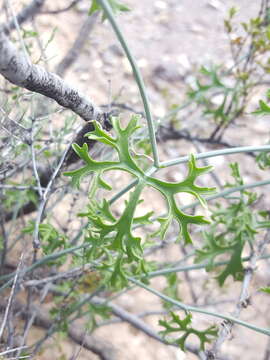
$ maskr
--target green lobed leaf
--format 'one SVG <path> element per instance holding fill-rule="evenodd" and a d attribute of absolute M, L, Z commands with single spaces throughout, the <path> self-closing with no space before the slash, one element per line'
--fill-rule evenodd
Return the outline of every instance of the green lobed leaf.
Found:
<path fill-rule="evenodd" d="M 242 255 L 244 244 L 245 243 L 241 237 L 240 235 L 239 237 L 234 245 L 234 246 L 228 251 L 232 253 L 230 260 L 230 261 L 226 266 L 224 270 L 218 275 L 217 279 L 220 286 L 224 286 L 223 285 L 228 276 L 232 275 L 234 279 L 234 280 L 241 281 L 243 280 L 244 272 L 244 268 L 242 264 Z"/>
<path fill-rule="evenodd" d="M 92 259 L 97 259 L 103 256 L 108 259 L 107 252 L 112 252 L 121 257 L 115 268 L 114 275 L 111 279 L 113 283 L 118 283 L 114 279 L 118 272 L 121 279 L 126 267 L 133 262 L 143 264 L 140 268 L 146 268 L 143 262 L 143 238 L 133 235 L 133 225 L 152 224 L 153 211 L 141 216 L 135 216 L 136 209 L 141 200 L 141 193 L 145 186 L 149 186 L 160 192 L 167 202 L 168 208 L 167 215 L 158 219 L 160 227 L 151 237 L 160 236 L 163 240 L 173 219 L 177 221 L 180 229 L 179 237 L 183 237 L 186 243 L 192 243 L 188 228 L 189 224 L 205 224 L 210 222 L 202 216 L 192 216 L 182 212 L 176 202 L 175 196 L 181 192 L 191 194 L 205 206 L 205 202 L 201 195 L 213 192 L 214 188 L 201 187 L 196 184 L 197 178 L 211 170 L 211 166 L 197 167 L 194 155 L 188 162 L 189 171 L 185 180 L 177 183 L 171 183 L 146 175 L 144 170 L 138 165 L 139 157 L 133 158 L 130 141 L 132 136 L 138 128 L 139 116 L 133 116 L 125 128 L 121 126 L 119 118 L 112 118 L 114 136 L 103 130 L 99 123 L 94 121 L 94 130 L 86 135 L 90 139 L 98 141 L 110 147 L 118 156 L 118 161 L 96 161 L 92 158 L 85 143 L 82 147 L 74 144 L 74 149 L 79 157 L 83 159 L 86 165 L 79 169 L 63 174 L 72 177 L 72 183 L 79 187 L 81 179 L 89 174 L 93 174 L 92 181 L 89 191 L 89 203 L 85 212 L 80 213 L 80 216 L 87 216 L 89 224 L 86 239 L 93 248 L 88 252 Z M 125 208 L 119 218 L 115 218 L 110 208 L 109 202 L 105 200 L 97 202 L 96 198 L 98 189 L 110 190 L 111 186 L 104 181 L 102 176 L 106 171 L 121 170 L 134 176 L 138 181 L 125 204 Z M 108 264 L 106 259 L 104 266 Z"/>
<path fill-rule="evenodd" d="M 52 225 L 48 223 L 44 223 L 39 225 L 39 235 L 41 242 L 41 247 L 45 255 L 51 254 L 57 251 L 59 251 L 68 247 L 68 244 L 66 236 L 62 234 Z M 35 223 L 31 220 L 28 225 L 23 229 L 23 233 L 33 234 L 35 229 Z M 67 257 L 62 257 L 58 259 L 47 263 L 50 264 L 55 264 L 60 265 L 64 263 Z"/>
<path fill-rule="evenodd" d="M 147 177 L 147 184 L 153 187 L 163 194 L 168 204 L 168 217 L 160 218 L 158 220 L 161 224 L 160 234 L 163 239 L 173 218 L 179 223 L 180 229 L 180 233 L 179 235 L 183 237 L 186 243 L 192 243 L 188 228 L 188 224 L 195 224 L 202 225 L 210 222 L 202 216 L 196 216 L 188 215 L 182 212 L 176 202 L 175 195 L 182 192 L 189 193 L 199 200 L 203 206 L 207 205 L 201 195 L 213 193 L 215 188 L 200 187 L 195 184 L 196 179 L 201 175 L 209 172 L 212 168 L 211 166 L 201 167 L 196 166 L 195 158 L 192 154 L 188 164 L 189 170 L 187 177 L 184 181 L 177 183 L 165 182 L 152 177 Z"/>
<path fill-rule="evenodd" d="M 270 287 L 263 287 L 259 289 L 261 291 L 265 293 L 270 294 Z"/>
<path fill-rule="evenodd" d="M 222 236 L 215 236 L 214 233 L 203 233 L 206 241 L 204 247 L 201 249 L 196 250 L 195 263 L 208 262 L 206 269 L 208 271 L 214 270 L 213 264 L 216 258 L 221 255 L 230 256 L 230 260 L 223 271 L 216 277 L 220 286 L 222 286 L 229 275 L 233 276 L 234 280 L 242 280 L 244 272 L 241 257 L 244 245 L 244 242 L 240 233 L 232 245 L 224 246 L 220 246 Z"/>
<path fill-rule="evenodd" d="M 256 157 L 256 161 L 258 165 L 261 170 L 265 170 L 269 168 L 270 166 L 270 152 L 262 152 Z"/>
<path fill-rule="evenodd" d="M 99 174 L 100 176 L 106 168 L 106 170 L 108 170 L 115 167 L 118 163 L 119 162 L 101 161 L 101 162 L 93 160 L 90 156 L 88 152 L 88 146 L 85 142 L 81 148 L 78 144 L 73 144 L 72 146 L 77 155 L 85 161 L 87 165 L 79 169 L 63 173 L 64 176 L 71 176 L 72 178 L 72 183 L 73 185 L 78 187 L 79 188 L 82 178 L 94 172 Z M 103 185 L 105 184 L 104 182 Z"/>
<path fill-rule="evenodd" d="M 260 100 L 259 103 L 259 107 L 256 111 L 252 112 L 252 114 L 259 115 L 269 115 L 270 113 L 270 107 L 262 100 Z"/>
<path fill-rule="evenodd" d="M 260 228 L 269 228 L 270 225 L 268 213 L 254 211 L 254 203 L 257 197 L 256 194 L 246 191 L 241 191 L 240 196 L 235 198 L 226 208 L 218 205 L 211 218 L 213 221 L 209 230 L 203 234 L 204 239 L 204 243 L 201 248 L 196 250 L 195 263 L 207 262 L 206 270 L 211 271 L 215 270 L 213 265 L 216 258 L 221 256 L 224 259 L 229 259 L 228 263 L 216 278 L 221 287 L 228 277 L 232 276 L 234 280 L 243 280 L 244 268 L 242 262 L 242 255 L 244 247 L 247 242 L 250 244 L 254 243 L 255 236 Z M 234 183 L 226 186 L 236 186 L 243 185 L 244 183 L 240 173 L 238 163 L 231 164 L 232 175 L 234 179 Z"/>
<path fill-rule="evenodd" d="M 124 3 L 120 2 L 117 0 L 107 0 L 111 8 L 114 13 L 130 11 L 130 8 L 126 5 Z M 103 20 L 106 19 L 106 16 L 101 5 L 100 5 L 98 0 L 92 0 L 92 3 L 88 13 L 88 15 L 91 15 L 95 12 L 101 10 L 103 13 Z"/>
<path fill-rule="evenodd" d="M 191 326 L 192 322 L 192 315 L 189 313 L 182 321 L 179 316 L 173 312 L 170 312 L 171 319 L 169 321 L 165 320 L 160 320 L 158 324 L 165 328 L 165 330 L 161 331 L 160 334 L 165 337 L 165 340 L 170 343 L 177 343 L 183 352 L 185 349 L 185 343 L 187 339 L 190 335 L 194 335 L 199 338 L 200 344 L 200 349 L 203 350 L 205 349 L 205 344 L 213 341 L 217 336 L 218 332 L 217 327 L 213 325 L 202 331 L 195 329 Z M 184 334 L 174 340 L 166 338 L 166 336 L 177 333 L 179 332 Z"/>

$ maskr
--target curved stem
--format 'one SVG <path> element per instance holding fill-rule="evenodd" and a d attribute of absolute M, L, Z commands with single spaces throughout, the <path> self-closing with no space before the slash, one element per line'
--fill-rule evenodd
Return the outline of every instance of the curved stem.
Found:
<path fill-rule="evenodd" d="M 241 320 L 229 315 L 224 315 L 220 313 L 215 312 L 197 307 L 187 305 L 171 298 L 152 288 L 143 283 L 142 282 L 131 277 L 128 277 L 128 280 L 151 293 L 166 301 L 187 312 L 195 312 L 204 314 L 223 319 L 232 322 L 250 329 L 262 334 L 269 336 L 270 336 L 270 329 L 261 328 Z"/>
<path fill-rule="evenodd" d="M 116 201 L 123 195 L 130 190 L 136 185 L 137 185 L 139 181 L 140 180 L 136 179 L 132 181 L 132 182 L 122 189 L 109 200 L 109 203 L 112 204 Z M 157 168 L 156 167 L 152 167 L 145 171 L 145 176 L 150 176 L 156 172 L 157 170 Z"/>
<path fill-rule="evenodd" d="M 193 270 L 197 270 L 206 268 L 209 264 L 210 263 L 198 263 L 200 264 L 195 264 L 183 266 L 179 266 L 168 268 L 158 270 L 151 272 L 147 274 L 149 278 L 154 277 L 161 276 L 173 273 L 190 271 Z M 215 267 L 229 264 L 230 261 L 221 261 L 213 263 L 213 267 Z M 257 259 L 268 259 L 270 258 L 270 254 L 266 254 L 261 256 Z M 240 261 L 245 262 L 249 261 L 251 257 L 249 256 L 244 258 Z"/>
<path fill-rule="evenodd" d="M 107 0 L 97 0 L 102 8 L 112 27 L 131 65 L 134 76 L 139 89 L 140 93 L 143 103 L 146 117 L 148 126 L 153 155 L 154 160 L 154 164 L 158 169 L 159 165 L 159 159 L 155 131 L 154 126 L 154 122 L 151 114 L 149 101 L 144 84 L 144 82 L 139 69 L 138 68 L 135 60 L 121 31 L 116 21 L 112 10 Z"/>
<path fill-rule="evenodd" d="M 217 199 L 223 197 L 225 197 L 233 193 L 244 190 L 252 188 L 257 187 L 268 185 L 270 184 L 270 179 L 267 179 L 267 180 L 255 182 L 250 184 L 243 185 L 227 189 L 216 194 L 205 197 L 205 200 L 208 201 Z M 197 201 L 195 202 L 185 206 L 181 207 L 181 210 L 184 210 L 195 207 L 195 206 L 199 205 L 199 202 Z"/>
<path fill-rule="evenodd" d="M 89 243 L 83 243 L 83 244 L 66 249 L 60 251 L 49 255 L 45 256 L 39 260 L 38 260 L 33 264 L 28 267 L 23 271 L 23 275 L 34 269 L 60 257 L 74 252 L 80 249 L 87 247 L 89 247 Z M 16 270 L 15 272 L 4 275 L 0 277 L 0 282 L 5 281 L 3 280 L 8 280 L 5 284 L 0 287 L 0 292 L 9 286 L 13 281 L 14 276 L 16 275 Z"/>
<path fill-rule="evenodd" d="M 253 146 L 237 147 L 226 149 L 217 150 L 213 151 L 200 153 L 198 154 L 194 154 L 196 160 L 200 159 L 204 159 L 212 157 L 239 153 L 260 151 L 262 152 L 266 151 L 270 151 L 270 145 L 263 145 L 261 146 Z M 184 156 L 182 157 L 160 163 L 160 167 L 167 167 L 187 162 L 189 160 L 189 156 Z"/>

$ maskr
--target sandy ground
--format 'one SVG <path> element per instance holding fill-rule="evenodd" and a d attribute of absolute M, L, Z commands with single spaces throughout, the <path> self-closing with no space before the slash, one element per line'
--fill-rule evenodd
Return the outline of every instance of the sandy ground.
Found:
<path fill-rule="evenodd" d="M 239 21 L 255 15 L 258 11 L 259 1 L 181 0 L 146 0 L 142 1 L 126 0 L 133 11 L 119 16 L 118 20 L 145 79 L 154 115 L 159 118 L 164 115 L 171 104 L 183 102 L 185 85 L 197 65 L 221 62 L 230 63 L 227 38 L 223 30 L 223 20 L 229 8 L 234 5 L 240 8 Z M 112 32 L 109 23 L 96 24 L 82 53 L 78 55 L 78 60 L 67 73 L 65 79 L 79 88 L 98 104 L 107 103 L 109 98 L 109 83 L 111 83 L 112 95 L 118 98 L 120 102 L 129 104 L 140 111 L 141 106 L 136 85 L 132 78 L 131 69 Z M 118 351 L 117 360 L 194 360 L 193 355 L 185 354 L 178 349 L 160 344 L 126 324 L 104 326 L 97 330 L 96 334 L 112 343 Z M 41 34 L 42 42 L 48 39 L 54 27 L 58 27 L 53 42 L 49 45 L 46 54 L 50 61 L 48 66 L 52 70 L 62 58 L 72 43 L 86 15 L 85 11 L 89 8 L 89 1 L 84 0 L 71 12 L 49 17 L 44 15 L 37 20 L 36 25 Z M 224 347 L 224 352 L 229 359 L 262 360 L 267 339 L 262 335 L 256 335 L 240 327 Z M 135 290 L 120 297 L 118 303 L 126 309 L 136 313 L 143 311 L 160 309 L 158 299 L 140 290 Z M 50 343 L 38 358 L 43 360 L 53 357 L 57 359 L 67 359 L 61 354 L 71 354 L 74 349 L 74 345 L 57 338 L 54 343 Z M 255 304 L 245 317 L 247 321 L 257 322 L 258 314 L 264 315 L 266 327 L 269 322 L 266 304 Z M 203 281 L 207 289 L 206 293 L 214 302 L 218 294 L 211 291 L 213 283 L 203 271 L 190 276 L 194 282 Z M 160 260 L 168 261 L 180 256 L 179 249 L 173 246 L 158 254 Z M 172 150 L 164 150 L 163 157 L 178 156 L 187 152 L 187 145 L 174 147 L 172 143 Z M 238 285 L 230 284 L 232 290 L 231 303 L 220 306 L 220 310 L 233 310 L 233 304 L 239 291 Z M 66 0 L 57 0 L 47 3 L 51 10 L 66 5 Z M 158 316 L 147 317 L 146 322 L 158 330 Z M 255 142 L 265 134 L 263 125 L 255 125 L 258 137 L 251 140 Z M 98 358 L 82 350 L 78 358 L 79 360 Z M 188 287 L 184 285 L 181 289 L 184 299 L 190 299 Z M 225 159 L 221 158 L 215 163 L 218 171 L 223 168 Z M 255 177 L 251 169 L 244 174 L 248 180 Z M 156 279 L 153 283 L 156 287 L 162 289 L 161 279 Z M 173 169 L 165 175 L 175 179 L 177 175 Z M 236 135 L 236 144 L 243 135 Z M 260 349 L 260 356 L 253 350 Z M 159 207 L 160 203 L 158 200 L 155 206 Z M 227 298 L 225 291 L 222 297 Z"/>

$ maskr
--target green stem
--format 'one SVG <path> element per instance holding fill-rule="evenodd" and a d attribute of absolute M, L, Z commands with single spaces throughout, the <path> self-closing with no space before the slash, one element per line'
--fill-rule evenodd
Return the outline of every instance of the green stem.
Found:
<path fill-rule="evenodd" d="M 122 189 L 114 196 L 109 200 L 109 203 L 112 204 L 116 201 L 123 195 L 130 190 L 136 185 L 138 184 L 139 180 L 140 179 L 136 179 L 132 181 L 132 182 Z M 156 172 L 157 168 L 155 167 L 151 167 L 145 172 L 145 176 L 150 176 L 154 173 Z"/>
<path fill-rule="evenodd" d="M 166 275 L 171 273 L 184 272 L 193 270 L 197 270 L 206 268 L 209 264 L 209 263 L 205 262 L 207 263 L 194 264 L 186 266 L 180 266 L 163 269 L 162 269 L 148 273 L 147 276 L 151 278 L 154 277 Z M 213 268 L 216 267 L 229 264 L 230 260 L 228 261 L 221 261 L 213 263 Z M 266 259 L 270 258 L 270 254 L 266 254 L 259 257 L 258 260 Z M 242 262 L 246 262 L 250 260 L 250 256 L 241 259 Z"/>
<path fill-rule="evenodd" d="M 262 146 L 238 147 L 229 149 L 225 149 L 216 151 L 199 153 L 194 155 L 196 159 L 204 159 L 206 158 L 243 152 L 262 151 L 270 151 L 270 145 L 266 145 Z M 267 181 L 256 182 L 252 184 L 229 189 L 212 196 L 206 197 L 206 200 L 212 200 L 224 196 L 228 194 L 242 190 L 259 186 L 263 186 L 269 184 L 269 180 L 265 180 Z M 110 199 L 110 203 L 112 204 L 128 191 L 135 186 L 139 181 L 136 179 L 121 190 L 112 198 Z M 166 162 L 162 162 L 160 165 L 161 167 L 165 167 L 174 165 L 186 162 L 189 160 L 189 156 L 185 156 L 178 159 L 175 159 L 171 161 Z M 159 169 L 155 167 L 153 167 L 148 170 L 147 175 L 150 176 Z M 182 208 L 182 210 L 193 207 L 198 205 L 198 202 L 195 202 Z"/>
<path fill-rule="evenodd" d="M 139 69 L 133 56 L 121 31 L 119 26 L 116 21 L 112 10 L 107 0 L 97 0 L 104 12 L 110 23 L 129 61 L 137 84 L 138 86 L 143 103 L 148 126 L 149 133 L 152 149 L 154 160 L 154 164 L 158 169 L 159 165 L 159 159 L 155 131 L 153 119 L 151 114 L 149 102 L 146 91 L 145 87 L 144 82 Z"/>
<path fill-rule="evenodd" d="M 50 261 L 55 260 L 60 257 L 76 251 L 85 247 L 89 247 L 89 243 L 85 243 L 80 245 L 73 247 L 57 252 L 53 254 L 48 255 L 37 261 L 33 264 L 25 269 L 23 273 L 23 275 L 24 275 L 30 271 L 34 270 L 34 269 L 43 265 L 49 262 Z M 1 276 L 0 278 L 0 282 L 4 281 L 5 280 L 10 280 L 0 287 L 0 292 L 6 288 L 11 284 L 16 273 L 16 270 L 15 272 L 5 275 Z"/>
<path fill-rule="evenodd" d="M 236 147 L 228 149 L 217 150 L 209 152 L 205 152 L 197 154 L 194 154 L 196 160 L 225 155 L 233 154 L 238 153 L 249 152 L 262 151 L 260 152 L 266 151 L 270 151 L 270 145 L 265 145 L 261 146 L 254 146 L 240 147 Z M 176 159 L 163 162 L 160 163 L 160 167 L 167 167 L 187 162 L 189 160 L 189 156 L 183 156 L 185 157 L 176 158 Z"/>
<path fill-rule="evenodd" d="M 241 191 L 252 188 L 257 187 L 268 185 L 270 184 L 270 179 L 267 180 L 261 181 L 260 181 L 249 184 L 239 186 L 227 189 L 216 194 L 209 196 L 205 197 L 205 200 L 208 201 L 217 199 L 223 197 L 225 197 L 231 194 L 236 192 Z M 190 204 L 182 207 L 181 208 L 182 211 L 187 209 L 192 208 L 200 204 L 197 200 L 196 202 Z"/>
<path fill-rule="evenodd" d="M 187 312 L 193 312 L 200 313 L 223 319 L 232 322 L 250 329 L 268 336 L 270 336 L 270 331 L 269 329 L 261 328 L 241 320 L 231 316 L 222 314 L 208 310 L 200 309 L 202 308 L 187 305 L 171 298 L 154 289 L 139 281 L 131 277 L 128 277 L 128 280 L 140 287 L 155 295 L 164 300 Z"/>

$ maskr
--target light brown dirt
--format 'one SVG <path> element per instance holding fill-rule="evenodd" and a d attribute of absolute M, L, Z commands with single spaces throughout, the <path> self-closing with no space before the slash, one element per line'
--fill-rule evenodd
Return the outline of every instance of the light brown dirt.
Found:
<path fill-rule="evenodd" d="M 148 89 L 154 115 L 158 117 L 164 115 L 168 107 L 175 102 L 179 103 L 183 100 L 186 79 L 192 72 L 195 65 L 222 61 L 230 61 L 227 39 L 223 31 L 223 20 L 230 6 L 235 4 L 241 9 L 239 19 L 245 19 L 256 14 L 259 3 L 255 1 L 183 0 L 146 0 L 142 1 L 126 0 L 133 11 L 119 16 L 118 20 L 141 69 Z M 107 103 L 109 97 L 108 82 L 111 82 L 113 97 L 120 94 L 120 101 L 129 103 L 137 109 L 142 109 L 136 85 L 132 78 L 130 66 L 121 51 L 108 22 L 97 25 L 91 34 L 83 52 L 78 55 L 78 60 L 67 73 L 66 79 L 78 87 L 98 103 Z M 118 360 L 193 360 L 193 355 L 186 355 L 179 350 L 158 343 L 126 324 L 106 326 L 97 330 L 96 334 L 113 343 L 118 351 Z M 89 6 L 89 1 L 82 1 L 80 5 L 73 11 L 55 16 L 42 16 L 37 21 L 37 27 L 41 33 L 41 39 L 48 39 L 54 27 L 58 28 L 53 41 L 46 51 L 51 71 L 60 60 L 72 43 L 86 15 L 85 11 Z M 266 341 L 264 335 L 256 335 L 240 327 L 233 333 L 231 341 L 227 341 L 224 350 L 229 359 L 243 359 L 247 360 L 262 359 Z M 136 313 L 141 311 L 158 309 L 160 304 L 156 298 L 141 290 L 135 290 L 119 298 L 118 303 L 126 309 Z M 43 360 L 51 358 L 60 359 L 63 353 L 68 358 L 75 346 L 58 338 L 52 345 L 51 341 L 39 358 Z M 251 311 L 244 315 L 245 319 L 268 326 L 267 304 L 253 304 Z M 211 300 L 215 300 L 218 294 L 213 292 L 213 281 L 203 272 L 190 275 L 195 284 L 199 281 L 204 281 L 206 292 Z M 172 246 L 158 253 L 159 260 L 167 261 L 180 258 L 181 254 L 178 247 Z M 173 144 L 170 150 L 163 150 L 164 159 L 185 154 L 188 147 Z M 264 123 L 255 124 L 258 136 L 253 138 L 254 144 L 264 135 Z M 229 159 L 220 158 L 211 161 L 219 172 L 224 168 L 224 162 Z M 234 285 L 230 284 L 231 301 L 235 301 L 239 292 L 239 284 Z M 47 4 L 51 9 L 66 6 L 66 0 L 56 0 Z M 189 288 L 181 282 L 180 291 L 184 299 L 190 299 Z M 146 318 L 146 322 L 158 330 L 158 316 Z M 97 359 L 94 355 L 82 350 L 78 359 Z M 245 175 L 247 179 L 254 179 L 254 175 L 247 163 Z M 223 311 L 231 311 L 234 307 L 233 302 L 219 307 Z M 175 179 L 178 175 L 175 170 L 171 169 L 165 174 Z M 153 207 L 158 209 L 161 201 L 153 199 Z M 161 289 L 163 285 L 156 279 L 152 284 Z M 243 135 L 234 134 L 236 143 Z M 265 325 L 257 319 L 259 313 L 261 319 L 265 318 Z M 261 349 L 259 356 L 255 349 Z M 259 276 L 263 276 L 259 270 Z"/>

